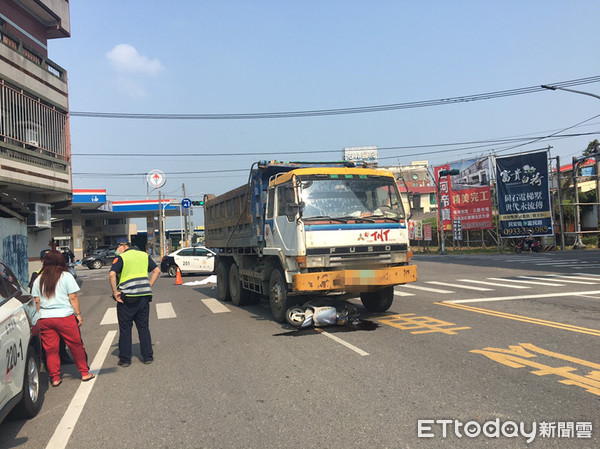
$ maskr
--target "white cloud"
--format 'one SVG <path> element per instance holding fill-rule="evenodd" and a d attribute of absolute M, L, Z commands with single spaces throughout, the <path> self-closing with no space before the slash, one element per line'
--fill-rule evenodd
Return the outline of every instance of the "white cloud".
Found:
<path fill-rule="evenodd" d="M 106 54 L 106 56 L 114 70 L 121 74 L 127 74 L 131 75 L 138 74 L 155 76 L 165 69 L 159 59 L 151 59 L 146 56 L 139 53 L 136 48 L 128 44 L 118 44 Z"/>

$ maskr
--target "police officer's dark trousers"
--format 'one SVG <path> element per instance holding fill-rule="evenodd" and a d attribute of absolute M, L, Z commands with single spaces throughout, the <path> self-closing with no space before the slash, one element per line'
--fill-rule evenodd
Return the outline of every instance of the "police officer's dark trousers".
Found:
<path fill-rule="evenodd" d="M 133 323 L 135 322 L 139 337 L 141 354 L 144 361 L 153 358 L 153 352 L 150 332 L 149 327 L 149 320 L 150 302 L 153 296 L 142 296 L 135 300 L 130 297 L 123 303 L 117 303 L 117 314 L 119 325 L 119 360 L 130 362 L 132 355 L 132 331 Z"/>

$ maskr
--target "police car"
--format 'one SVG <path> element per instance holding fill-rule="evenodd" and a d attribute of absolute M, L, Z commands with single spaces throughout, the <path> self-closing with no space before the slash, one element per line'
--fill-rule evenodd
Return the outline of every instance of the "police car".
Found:
<path fill-rule="evenodd" d="M 213 273 L 215 257 L 216 253 L 202 246 L 183 248 L 164 256 L 161 262 L 161 271 L 172 277 L 176 276 L 178 266 L 182 274 L 189 273 Z"/>
<path fill-rule="evenodd" d="M 39 328 L 37 324 L 38 314 L 33 297 L 28 294 L 21 286 L 15 275 L 4 262 L 0 259 L 0 423 L 12 410 L 12 415 L 17 418 L 31 418 L 39 412 L 43 401 L 43 395 L 40 385 L 41 351 L 41 340 Z"/>

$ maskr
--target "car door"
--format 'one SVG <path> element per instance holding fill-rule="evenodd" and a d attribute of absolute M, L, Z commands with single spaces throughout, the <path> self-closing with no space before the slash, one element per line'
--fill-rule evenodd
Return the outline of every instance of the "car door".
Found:
<path fill-rule="evenodd" d="M 206 248 L 202 247 L 195 247 L 195 256 L 196 262 L 198 266 L 198 272 L 214 272 L 214 254 Z"/>
<path fill-rule="evenodd" d="M 194 260 L 194 248 L 184 248 L 179 251 L 174 257 L 175 262 L 180 269 L 181 273 L 191 273 L 195 271 L 196 267 L 196 263 Z"/>
<path fill-rule="evenodd" d="M 4 263 L 0 262 L 0 373 L 1 387 L 0 398 L 0 410 L 5 406 L 7 402 L 20 392 L 23 386 L 25 363 L 31 332 L 27 314 L 24 309 L 24 304 L 18 299 L 21 294 L 21 288 L 14 274 Z"/>

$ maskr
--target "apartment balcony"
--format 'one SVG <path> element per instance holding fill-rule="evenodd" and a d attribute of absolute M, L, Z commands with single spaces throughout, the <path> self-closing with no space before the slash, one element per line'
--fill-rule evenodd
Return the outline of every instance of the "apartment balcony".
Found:
<path fill-rule="evenodd" d="M 72 192 L 70 147 L 68 109 L 68 88 L 66 71 L 56 64 L 31 52 L 18 41 L 10 36 L 0 33 L 0 60 L 7 63 L 0 66 L 0 190 L 13 192 L 25 202 L 36 201 L 54 203 L 68 200 Z"/>

